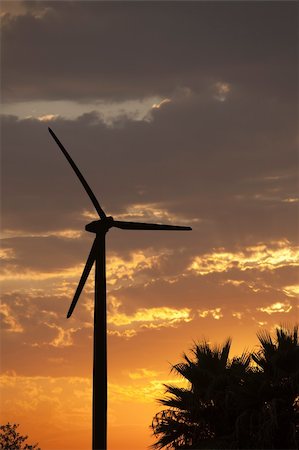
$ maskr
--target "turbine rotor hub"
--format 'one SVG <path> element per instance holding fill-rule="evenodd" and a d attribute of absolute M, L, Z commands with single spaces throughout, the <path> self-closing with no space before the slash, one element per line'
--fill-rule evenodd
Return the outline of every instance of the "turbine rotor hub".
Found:
<path fill-rule="evenodd" d="M 112 226 L 113 228 L 113 224 L 114 220 L 112 216 L 109 216 L 104 219 L 93 221 L 85 226 L 86 231 L 98 234 L 101 233 L 107 233 Z"/>

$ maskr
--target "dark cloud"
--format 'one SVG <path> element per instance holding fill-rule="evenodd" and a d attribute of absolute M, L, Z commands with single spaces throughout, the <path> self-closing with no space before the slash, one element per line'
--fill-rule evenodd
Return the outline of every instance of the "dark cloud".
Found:
<path fill-rule="evenodd" d="M 121 214 L 132 204 L 156 204 L 174 216 L 182 217 L 195 228 L 191 236 L 178 237 L 180 242 L 198 242 L 205 250 L 215 246 L 255 242 L 261 240 L 288 238 L 293 241 L 297 236 L 296 176 L 297 156 L 296 143 L 297 123 L 295 98 L 291 104 L 276 102 L 271 98 L 262 101 L 245 90 L 235 90 L 233 85 L 226 101 L 215 100 L 212 91 L 200 95 L 190 92 L 175 96 L 171 102 L 152 112 L 152 122 L 132 121 L 124 118 L 113 127 L 106 126 L 94 113 L 86 114 L 75 120 L 56 119 L 51 126 L 72 155 L 108 213 Z M 3 228 L 32 231 L 56 231 L 60 229 L 82 229 L 88 220 L 81 215 L 84 210 L 93 210 L 90 201 L 47 130 L 47 124 L 34 119 L 20 120 L 10 116 L 3 119 Z M 136 234 L 134 241 L 138 245 L 152 246 L 152 236 Z M 116 242 L 122 249 L 126 245 L 119 233 L 115 233 Z M 155 236 L 159 243 L 172 241 L 172 236 Z"/>
<path fill-rule="evenodd" d="M 297 313 L 296 308 L 296 296 L 288 297 L 283 291 L 286 281 L 285 279 L 275 283 L 275 277 L 279 274 L 279 270 L 270 271 L 263 273 L 257 270 L 249 270 L 245 273 L 240 271 L 227 270 L 221 273 L 213 273 L 203 276 L 188 275 L 178 279 L 176 283 L 170 283 L 161 278 L 156 281 L 145 286 L 133 286 L 117 290 L 115 294 L 122 304 L 121 310 L 129 314 L 133 313 L 139 308 L 163 307 L 190 308 L 195 312 L 199 310 L 210 310 L 220 307 L 226 318 L 236 311 L 246 314 L 254 315 L 258 307 L 271 305 L 276 302 L 288 302 L 294 306 L 293 313 L 295 318 Z M 295 271 L 286 266 L 287 276 L 292 279 Z M 228 284 L 226 280 L 234 280 L 243 282 L 238 285 Z M 267 285 L 266 281 L 273 282 L 273 286 Z"/>
<path fill-rule="evenodd" d="M 296 88 L 297 78 L 297 19 L 298 3 L 290 2 L 113 2 L 42 1 L 38 2 L 23 2 L 28 13 L 15 16 L 7 14 L 3 17 L 2 46 L 2 80 L 3 98 L 7 101 L 14 101 L 38 99 L 62 99 L 81 100 L 102 98 L 115 99 L 141 98 L 153 95 L 169 96 L 176 87 L 187 86 L 198 92 L 212 81 L 222 80 L 240 86 L 246 86 L 264 95 L 292 97 Z"/>
<path fill-rule="evenodd" d="M 15 254 L 13 258 L 7 260 L 8 266 L 15 263 L 20 269 L 45 272 L 49 271 L 58 272 L 69 267 L 73 267 L 84 262 L 80 260 L 80 254 L 85 256 L 84 251 L 88 256 L 89 248 L 91 241 L 82 236 L 82 239 L 68 239 L 58 238 L 54 236 L 48 237 L 25 237 L 5 239 L 2 240 L 2 248 L 10 248 L 14 249 Z"/>
<path fill-rule="evenodd" d="M 296 4 L 291 2 L 245 2 L 239 3 L 151 2 L 23 2 L 21 15 L 5 15 L 3 27 L 3 96 L 9 100 L 57 99 L 133 98 L 159 94 L 173 99 L 152 112 L 152 122 L 131 121 L 123 117 L 108 128 L 93 111 L 74 120 L 57 119 L 50 124 L 71 153 L 107 211 L 114 214 L 123 213 L 130 204 L 154 203 L 187 220 L 200 218 L 192 237 L 184 235 L 182 242 L 199 242 L 203 251 L 215 246 L 286 237 L 296 239 L 296 190 L 297 76 Z M 45 123 L 33 119 L 21 120 L 11 116 L 3 119 L 3 202 L 4 228 L 34 232 L 55 231 L 59 229 L 83 229 L 85 222 L 81 212 L 85 209 L 93 210 L 88 199 L 47 132 Z M 134 237 L 134 245 L 152 246 L 152 234 Z M 222 100 L 216 86 L 216 82 L 227 83 L 229 91 Z M 115 249 L 125 249 L 127 244 L 120 235 L 115 233 Z M 157 242 L 172 242 L 172 237 L 156 236 Z"/>

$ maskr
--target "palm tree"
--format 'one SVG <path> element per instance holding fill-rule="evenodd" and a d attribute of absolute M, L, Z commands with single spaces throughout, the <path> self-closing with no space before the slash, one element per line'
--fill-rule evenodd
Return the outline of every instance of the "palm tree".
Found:
<path fill-rule="evenodd" d="M 166 397 L 159 400 L 160 404 L 168 407 L 155 416 L 151 425 L 154 435 L 160 439 L 152 446 L 157 449 L 166 448 L 182 449 L 203 448 L 226 448 L 233 432 L 234 417 L 237 410 L 235 396 L 236 387 L 241 386 L 246 376 L 250 361 L 250 356 L 245 353 L 239 358 L 235 358 L 230 362 L 229 353 L 232 341 L 228 338 L 222 347 L 211 347 L 206 341 L 194 345 L 192 349 L 193 359 L 184 354 L 184 362 L 174 365 L 172 370 L 184 378 L 188 383 L 188 388 L 181 388 L 171 385 L 165 385 L 166 391 Z"/>
<path fill-rule="evenodd" d="M 151 427 L 158 440 L 152 447 L 156 449 L 168 448 L 177 449 L 224 448 L 253 449 L 294 449 L 299 447 L 299 359 L 298 326 L 290 330 L 282 326 L 276 329 L 274 338 L 266 331 L 258 333 L 259 350 L 251 355 L 245 352 L 240 357 L 229 360 L 231 341 L 227 340 L 222 347 L 212 347 L 206 342 L 195 344 L 192 350 L 193 358 L 183 355 L 184 361 L 173 366 L 172 370 L 187 380 L 187 388 L 181 388 L 171 385 L 166 385 L 165 397 L 158 402 L 168 408 L 155 415 Z M 255 365 L 250 365 L 251 357 Z"/>
<path fill-rule="evenodd" d="M 257 334 L 260 344 L 259 350 L 251 355 L 256 366 L 251 375 L 251 385 L 247 382 L 247 401 L 244 401 L 244 390 L 242 398 L 243 410 L 238 419 L 235 433 L 237 446 L 247 443 L 248 448 L 264 448 L 287 449 L 298 448 L 299 440 L 299 355 L 298 327 L 296 324 L 292 330 L 284 326 L 276 327 L 274 339 L 267 330 Z M 256 395 L 253 395 L 255 389 Z"/>

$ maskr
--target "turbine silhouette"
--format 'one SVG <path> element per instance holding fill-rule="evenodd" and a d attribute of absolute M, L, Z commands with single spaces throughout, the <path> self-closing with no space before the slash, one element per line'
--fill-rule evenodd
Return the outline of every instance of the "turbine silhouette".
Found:
<path fill-rule="evenodd" d="M 106 234 L 110 228 L 114 227 L 126 230 L 151 230 L 184 231 L 191 230 L 191 227 L 134 222 L 122 221 L 114 220 L 112 216 L 107 217 L 91 189 L 78 168 L 60 141 L 52 130 L 48 128 L 51 135 L 61 150 L 79 179 L 90 199 L 101 220 L 94 221 L 85 226 L 86 231 L 92 232 L 96 235 L 80 280 L 73 299 L 67 314 L 67 319 L 71 316 L 93 265 L 95 262 L 95 294 L 94 317 L 94 337 L 93 360 L 93 404 L 92 427 L 92 450 L 106 450 L 107 446 L 107 332 L 106 309 L 106 271 L 105 240 Z"/>

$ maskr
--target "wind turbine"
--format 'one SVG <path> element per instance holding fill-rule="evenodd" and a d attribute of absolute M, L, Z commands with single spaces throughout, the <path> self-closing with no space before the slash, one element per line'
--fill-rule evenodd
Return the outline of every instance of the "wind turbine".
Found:
<path fill-rule="evenodd" d="M 92 427 L 92 450 L 106 450 L 107 446 L 107 331 L 106 308 L 106 271 L 105 240 L 106 234 L 110 228 L 114 227 L 126 230 L 151 230 L 184 231 L 191 230 L 191 227 L 134 222 L 122 221 L 115 220 L 110 216 L 107 217 L 105 213 L 85 179 L 65 148 L 52 130 L 48 128 L 51 135 L 68 161 L 83 186 L 99 216 L 100 220 L 94 221 L 86 225 L 85 230 L 95 234 L 95 238 L 82 274 L 71 304 L 67 314 L 67 319 L 71 316 L 90 272 L 93 265 L 95 262 L 95 294 L 94 317 L 94 338 L 93 361 L 93 404 Z"/>

